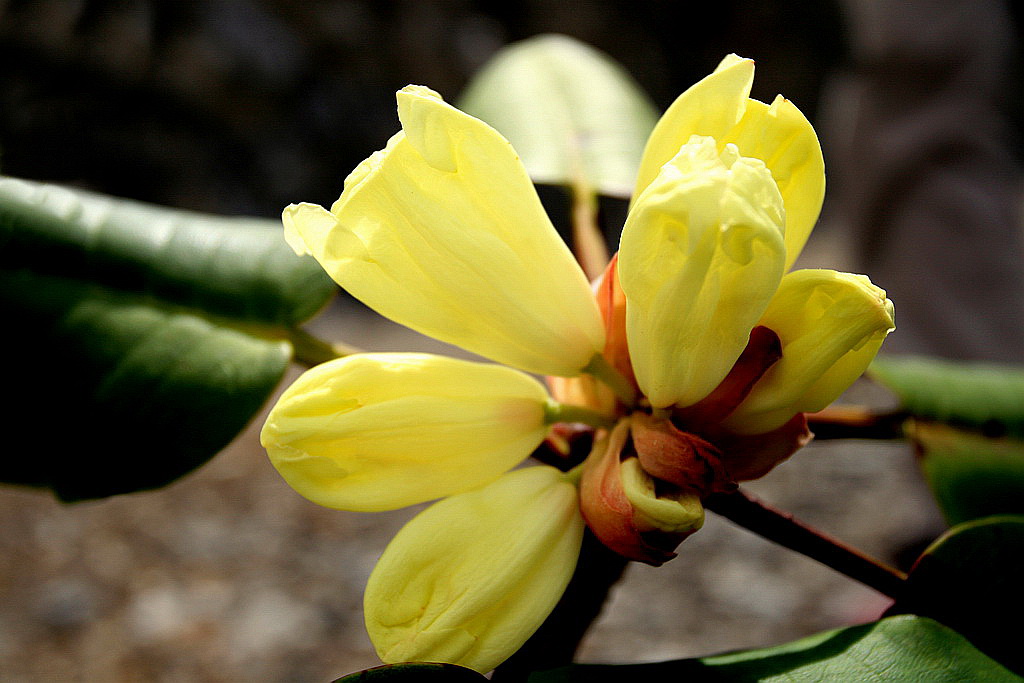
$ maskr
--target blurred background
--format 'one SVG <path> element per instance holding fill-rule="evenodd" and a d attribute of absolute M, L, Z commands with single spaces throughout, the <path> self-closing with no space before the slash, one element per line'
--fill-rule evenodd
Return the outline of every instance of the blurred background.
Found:
<path fill-rule="evenodd" d="M 502 45 L 543 32 L 567 33 L 604 51 L 626 68 L 662 109 L 731 51 L 758 61 L 753 97 L 767 101 L 782 92 L 814 121 L 825 152 L 829 186 L 823 218 L 799 264 L 865 272 L 896 301 L 898 327 L 886 351 L 1024 362 L 1022 247 L 1021 3 L 870 0 L 686 3 L 661 1 L 517 2 L 440 0 L 316 1 L 0 0 L 0 171 L 7 175 L 56 182 L 156 203 L 218 213 L 274 217 L 292 201 L 333 202 L 348 172 L 398 130 L 393 91 L 410 82 L 428 85 L 453 101 L 472 74 Z M 161 491 L 63 507 L 44 492 L 0 489 L 0 678 L 6 681 L 74 680 L 91 681 L 322 681 L 378 663 L 361 626 L 360 600 L 365 578 L 388 538 L 411 513 L 360 515 L 319 509 L 287 488 L 267 462 L 252 428 L 200 471 Z M 648 661 L 774 644 L 827 628 L 875 618 L 887 603 L 872 591 L 713 517 L 665 568 L 632 567 L 584 647 L 584 661 Z M 942 523 L 904 445 L 815 444 L 750 488 L 765 499 L 886 560 L 905 565 L 911 549 L 940 532 Z M 315 327 L 325 335 L 377 350 L 438 350 L 433 343 L 371 316 L 342 296 Z M 885 392 L 861 383 L 848 399 L 885 405 Z M 82 444 L 83 459 L 103 444 Z"/>

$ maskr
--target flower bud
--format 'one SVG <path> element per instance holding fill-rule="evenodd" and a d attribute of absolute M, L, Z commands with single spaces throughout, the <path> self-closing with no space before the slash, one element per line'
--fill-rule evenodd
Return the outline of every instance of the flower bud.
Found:
<path fill-rule="evenodd" d="M 281 397 L 270 413 L 260 438 L 277 470 L 294 489 L 316 503 L 333 508 L 360 511 L 388 510 L 423 502 L 485 484 L 522 461 L 542 442 L 548 429 L 545 414 L 548 398 L 542 386 L 532 377 L 506 367 L 425 354 L 405 353 L 357 354 L 322 364 L 304 373 Z"/>
<path fill-rule="evenodd" d="M 381 659 L 387 663 L 418 661 L 453 663 L 487 673 L 518 650 L 547 617 L 563 593 L 576 567 L 583 531 L 576 488 L 566 475 L 551 467 L 529 467 L 507 473 L 485 487 L 444 499 L 412 519 L 391 541 L 369 578 L 365 593 L 364 608 L 367 630 Z"/>
<path fill-rule="evenodd" d="M 631 429 L 633 447 L 644 470 L 652 476 L 674 485 L 686 491 L 703 495 L 732 488 L 720 461 L 720 452 L 714 445 L 695 435 L 679 430 L 667 419 L 657 418 L 641 413 L 635 413 L 632 418 Z"/>
<path fill-rule="evenodd" d="M 670 486 L 659 486 L 642 468 L 638 459 L 630 457 L 621 463 L 621 475 L 624 493 L 634 508 L 634 523 L 641 532 L 658 531 L 670 534 L 683 534 L 688 535 L 700 529 L 704 520 L 704 512 L 699 496 L 691 492 L 685 492 Z M 657 488 L 676 489 L 670 492 L 658 492 Z"/>
<path fill-rule="evenodd" d="M 707 396 L 725 377 L 746 346 L 750 334 L 782 278 L 785 259 L 783 202 L 773 177 L 762 161 L 741 156 L 733 144 L 719 151 L 715 139 L 696 137 L 684 144 L 634 202 L 622 232 L 618 261 L 619 280 L 626 299 L 626 322 L 629 351 L 637 383 L 654 408 L 692 405 Z"/>
<path fill-rule="evenodd" d="M 874 357 L 887 334 L 895 329 L 893 305 L 883 290 L 873 285 L 867 277 L 821 269 L 795 271 L 786 275 L 759 323 L 775 332 L 782 343 L 782 358 L 759 379 L 745 399 L 725 421 L 727 427 L 738 433 L 755 434 L 767 432 L 782 426 L 797 413 L 821 410 L 833 401 L 861 375 Z"/>
<path fill-rule="evenodd" d="M 684 494 L 677 487 L 653 480 L 642 470 L 636 457 L 630 453 L 630 418 L 625 418 L 605 437 L 598 440 L 584 465 L 580 489 L 582 513 L 588 525 L 605 546 L 626 558 L 657 566 L 675 557 L 674 548 L 691 533 L 699 529 L 703 521 L 703 511 L 697 496 L 691 493 Z"/>

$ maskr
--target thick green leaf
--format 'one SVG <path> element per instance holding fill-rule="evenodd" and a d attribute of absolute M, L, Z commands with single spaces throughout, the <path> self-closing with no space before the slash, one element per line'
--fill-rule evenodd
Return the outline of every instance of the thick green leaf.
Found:
<path fill-rule="evenodd" d="M 1021 679 L 976 649 L 964 638 L 948 628 L 925 618 L 904 616 L 885 619 L 875 623 L 822 633 L 781 646 L 695 659 L 637 665 L 576 665 L 530 675 L 529 683 L 618 683 L 626 681 L 695 681 L 723 683 L 755 682 L 786 682 L 885 681 L 889 683 L 960 683 L 967 681 L 1019 683 Z"/>
<path fill-rule="evenodd" d="M 1019 619 L 1024 609 L 1024 516 L 1007 515 L 991 517 L 958 525 L 939 538 L 918 560 L 910 573 L 906 592 L 889 611 L 893 614 L 910 613 L 930 617 L 954 629 L 971 641 L 975 647 L 1014 671 L 1024 674 L 1024 652 L 1021 648 Z M 978 678 L 969 678 L 963 680 L 989 680 Z"/>
<path fill-rule="evenodd" d="M 907 433 L 916 445 L 921 467 L 943 514 L 951 525 L 996 514 L 1024 514 L 1024 441 L 1010 438 L 993 438 L 943 425 L 915 420 L 908 423 Z"/>
<path fill-rule="evenodd" d="M 655 107 L 624 70 L 604 54 L 569 37 L 558 35 L 541 35 L 504 48 L 476 74 L 458 102 L 461 109 L 491 124 L 513 144 L 535 183 L 570 185 L 580 182 L 594 191 L 611 196 L 628 197 L 632 191 L 643 148 L 658 116 Z"/>
<path fill-rule="evenodd" d="M 0 463 L 0 480 L 49 487 L 63 500 L 93 498 L 162 486 L 204 462 L 225 446 L 250 420 L 280 380 L 291 355 L 287 328 L 320 309 L 335 288 L 313 261 L 296 257 L 283 241 L 280 228 L 270 221 L 215 218 L 5 178 L 0 179 L 0 307 L 8 324 L 0 348 L 7 360 L 8 436 Z"/>
<path fill-rule="evenodd" d="M 284 243 L 280 221 L 262 219 L 221 217 L 165 208 L 52 185 L 0 177 L 0 268 L 7 270 L 27 268 L 35 273 L 78 280 L 117 291 L 144 294 L 160 301 L 240 321 L 281 326 L 299 323 L 319 311 L 336 288 L 312 258 L 297 258 Z"/>
<path fill-rule="evenodd" d="M 981 431 L 990 436 L 1010 436 L 1024 439 L 1024 368 L 983 363 L 957 363 L 933 358 L 896 356 L 877 359 L 870 367 L 870 375 L 897 394 L 903 407 L 913 416 Z"/>
<path fill-rule="evenodd" d="M 475 671 L 462 667 L 450 664 L 426 663 L 403 664 L 387 665 L 355 673 L 336 680 L 334 683 L 478 683 L 488 681 L 485 677 Z"/>

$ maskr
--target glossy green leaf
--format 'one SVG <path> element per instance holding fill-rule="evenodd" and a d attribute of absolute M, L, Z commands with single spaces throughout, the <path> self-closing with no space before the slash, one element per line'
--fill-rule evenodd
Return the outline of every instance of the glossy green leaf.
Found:
<path fill-rule="evenodd" d="M 780 646 L 702 658 L 636 665 L 575 665 L 530 675 L 528 683 L 620 683 L 624 681 L 706 681 L 718 683 L 786 682 L 884 681 L 888 683 L 961 683 L 965 681 L 985 681 L 991 683 L 1019 683 L 1021 679 L 976 649 L 957 633 L 929 619 L 911 616 L 889 618 L 875 623 L 826 632 Z"/>
<path fill-rule="evenodd" d="M 93 498 L 163 486 L 212 457 L 248 423 L 278 383 L 290 359 L 288 328 L 321 308 L 335 289 L 313 261 L 294 256 L 274 221 L 210 217 L 0 177 L 0 307 L 7 324 L 0 348 L 9 365 L 6 374 L 8 436 L 0 463 L 0 481 L 51 487 L 62 500 Z"/>
<path fill-rule="evenodd" d="M 299 323 L 317 313 L 336 288 L 312 258 L 297 258 L 284 242 L 279 220 L 223 217 L 166 208 L 58 186 L 0 177 L 0 267 L 4 270 L 31 269 L 34 273 L 78 280 L 118 291 L 145 295 L 166 304 L 185 307 L 239 321 L 282 326 Z"/>
<path fill-rule="evenodd" d="M 450 664 L 428 663 L 410 663 L 404 664 L 387 665 L 351 674 L 333 682 L 336 683 L 472 683 L 487 682 L 486 678 L 473 670 Z"/>
<path fill-rule="evenodd" d="M 910 613 L 930 617 L 954 629 L 971 641 L 975 647 L 1014 671 L 1024 674 L 1024 652 L 1020 645 L 1019 619 L 1024 607 L 1024 516 L 1006 515 L 976 520 L 953 527 L 927 549 L 910 572 L 906 592 L 889 611 L 893 614 Z M 990 680 L 975 677 L 963 680 Z"/>
<path fill-rule="evenodd" d="M 559 35 L 541 35 L 509 46 L 499 51 L 474 77 L 459 100 L 460 108 L 494 126 L 513 144 L 534 181 L 542 184 L 572 185 L 578 182 L 598 193 L 627 198 L 632 191 L 644 145 L 658 118 L 657 110 L 624 69 L 602 53 L 571 38 Z"/>
<path fill-rule="evenodd" d="M 960 430 L 945 425 L 920 421 L 910 421 L 906 431 L 917 447 L 920 466 L 945 517 L 951 525 L 970 520 L 997 514 L 1024 514 L 1024 440 L 1005 438 L 991 438 L 977 433 Z"/>
<path fill-rule="evenodd" d="M 871 366 L 869 372 L 871 376 L 897 394 L 903 407 L 913 416 L 981 431 L 990 436 L 1010 436 L 1024 439 L 1024 367 L 977 363 L 956 363 L 935 358 L 894 356 L 877 359 Z"/>

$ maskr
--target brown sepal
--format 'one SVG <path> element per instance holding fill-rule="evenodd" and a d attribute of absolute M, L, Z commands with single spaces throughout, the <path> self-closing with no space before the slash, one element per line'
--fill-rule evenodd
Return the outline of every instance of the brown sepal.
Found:
<path fill-rule="evenodd" d="M 715 443 L 721 447 L 721 461 L 730 478 L 735 481 L 746 481 L 760 478 L 801 448 L 807 445 L 813 438 L 804 413 L 798 413 L 784 425 L 767 433 L 752 435 L 739 435 L 724 431 L 715 437 Z"/>
<path fill-rule="evenodd" d="M 765 326 L 756 326 L 751 332 L 746 346 L 730 371 L 718 386 L 705 398 L 693 405 L 675 410 L 674 416 L 679 424 L 692 426 L 698 431 L 702 431 L 710 425 L 715 425 L 732 413 L 747 396 L 755 384 L 771 366 L 775 364 L 782 356 L 781 341 L 775 332 Z"/>
<path fill-rule="evenodd" d="M 611 259 L 601 277 L 595 282 L 596 290 L 595 295 L 605 327 L 606 338 L 603 354 L 610 365 L 625 377 L 636 387 L 636 381 L 629 353 L 626 331 L 626 299 L 620 285 L 617 270 L 617 252 Z"/>
<path fill-rule="evenodd" d="M 732 490 L 733 486 L 720 460 L 721 454 L 716 446 L 693 434 L 679 430 L 668 418 L 659 418 L 643 413 L 635 413 L 632 417 L 631 429 L 634 448 L 644 471 L 654 478 L 664 480 L 686 491 L 690 491 L 703 497 L 711 493 Z"/>

